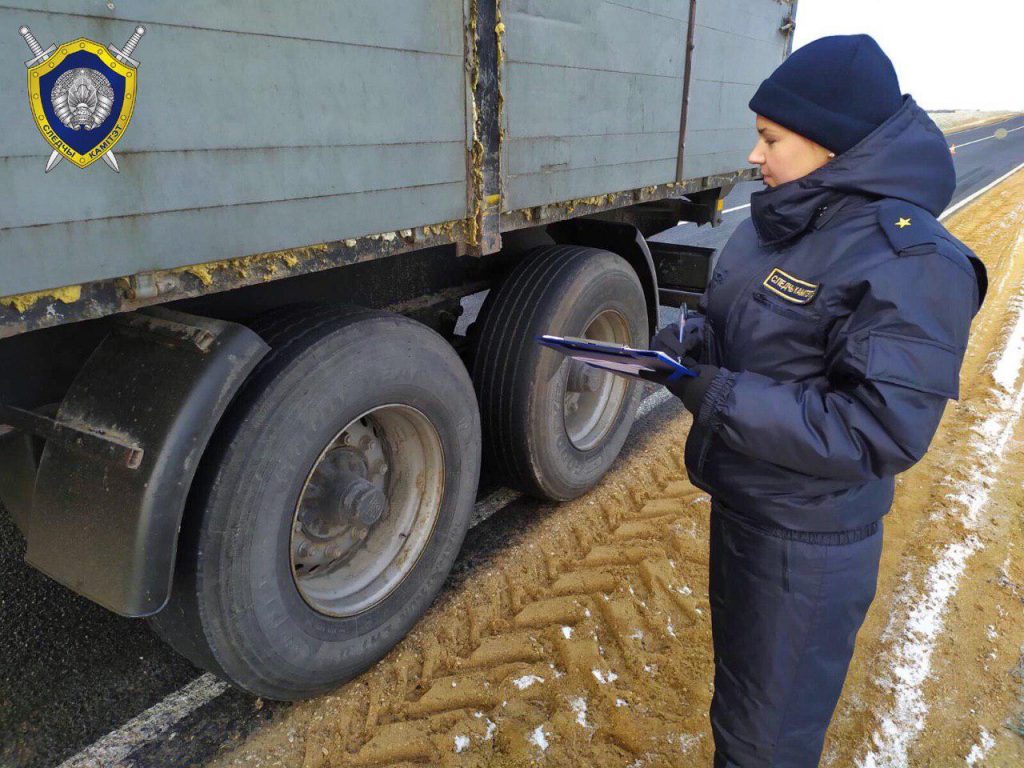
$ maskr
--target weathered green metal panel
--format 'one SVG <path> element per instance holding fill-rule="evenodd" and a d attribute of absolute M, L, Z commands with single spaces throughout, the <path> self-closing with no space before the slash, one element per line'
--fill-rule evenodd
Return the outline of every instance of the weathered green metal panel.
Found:
<path fill-rule="evenodd" d="M 0 214 L 0 296 L 463 218 L 466 208 L 466 144 L 462 0 L 417 0 L 250 2 L 117 3 L 113 11 L 102 0 L 57 0 L 0 9 L 0 105 L 4 139 L 0 161 L 5 181 Z M 135 54 L 140 62 L 137 107 L 128 131 L 114 149 L 122 170 L 118 175 L 99 162 L 83 170 L 64 161 L 44 177 L 43 169 L 50 150 L 29 118 L 24 63 L 31 55 L 17 31 L 26 23 L 44 46 L 83 37 L 121 47 L 138 22 L 148 29 Z"/>
<path fill-rule="evenodd" d="M 504 0 L 501 13 L 506 22 L 505 105 L 505 209 L 510 210 L 672 181 L 677 153 L 689 0 L 619 3 L 584 0 Z"/>
<path fill-rule="evenodd" d="M 471 215 L 469 178 L 472 134 L 465 59 L 467 0 L 295 0 L 286 3 L 239 0 L 136 3 L 95 0 L 51 0 L 0 6 L 0 170 L 0 297 L 73 285 L 464 219 Z M 653 187 L 675 180 L 690 0 L 502 0 L 501 211 Z M 139 22 L 148 29 L 135 55 L 141 61 L 136 114 L 116 150 L 122 172 L 116 175 L 100 162 L 81 170 L 64 161 L 47 175 L 42 174 L 50 150 L 32 123 L 27 102 L 24 61 L 31 56 L 17 29 L 27 23 L 44 46 L 83 37 L 121 47 Z M 778 28 L 792 6 L 779 0 L 698 0 L 683 178 L 733 173 L 742 169 L 753 137 L 753 116 L 745 106 L 756 85 L 783 59 L 787 38 Z M 11 303 L 0 310 L 10 321 Z"/>
<path fill-rule="evenodd" d="M 781 30 L 784 19 L 794 13 L 794 4 L 778 0 L 716 0 L 712 2 L 698 2 L 696 20 L 684 167 L 684 176 L 690 178 L 722 173 L 747 165 L 745 159 L 756 141 L 755 114 L 746 106 L 759 85 L 785 58 L 789 36 Z"/>

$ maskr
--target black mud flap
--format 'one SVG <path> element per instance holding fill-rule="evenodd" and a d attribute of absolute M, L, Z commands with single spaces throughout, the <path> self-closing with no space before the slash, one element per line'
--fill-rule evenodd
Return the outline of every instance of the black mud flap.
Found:
<path fill-rule="evenodd" d="M 235 393 L 269 348 L 256 333 L 238 324 L 154 308 L 125 315 L 85 363 L 61 404 L 54 421 L 69 428 L 137 447 L 136 461 L 115 461 L 99 452 L 85 451 L 68 440 L 51 439 L 46 442 L 37 473 L 27 534 L 26 562 L 66 586 L 116 613 L 137 618 L 157 613 L 168 600 L 173 574 L 178 534 L 187 495 L 199 460 L 218 422 Z"/>
<path fill-rule="evenodd" d="M 717 249 L 697 246 L 657 241 L 647 241 L 654 263 L 659 291 L 659 303 L 666 306 L 678 307 L 685 303 L 690 308 L 696 308 L 698 300 L 705 290 L 714 268 L 718 253 Z"/>

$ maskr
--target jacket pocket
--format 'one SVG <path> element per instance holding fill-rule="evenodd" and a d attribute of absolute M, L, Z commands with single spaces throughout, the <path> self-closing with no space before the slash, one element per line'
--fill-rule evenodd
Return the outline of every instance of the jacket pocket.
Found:
<path fill-rule="evenodd" d="M 962 353 L 952 346 L 933 340 L 880 331 L 869 331 L 866 376 L 872 380 L 892 383 L 953 399 L 959 399 L 959 373 Z"/>
<path fill-rule="evenodd" d="M 755 291 L 752 296 L 754 300 L 768 309 L 784 317 L 816 324 L 821 322 L 821 317 L 816 310 L 805 309 L 801 309 L 785 306 L 774 300 L 766 294 L 760 291 Z"/>

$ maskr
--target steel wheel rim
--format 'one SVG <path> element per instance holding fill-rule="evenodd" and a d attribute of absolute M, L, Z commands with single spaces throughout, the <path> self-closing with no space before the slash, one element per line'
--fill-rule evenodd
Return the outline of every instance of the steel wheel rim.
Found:
<path fill-rule="evenodd" d="M 629 380 L 605 371 L 601 371 L 578 361 L 570 360 L 563 399 L 563 414 L 565 430 L 570 441 L 578 450 L 589 450 L 602 441 L 610 430 L 626 396 Z M 604 310 L 590 322 L 582 335 L 586 338 L 618 344 L 630 344 L 631 338 L 626 319 L 616 310 Z"/>
<path fill-rule="evenodd" d="M 444 488 L 444 455 L 439 433 L 426 416 L 414 407 L 402 404 L 378 405 L 351 421 L 328 443 L 310 469 L 293 512 L 289 543 L 289 556 L 293 582 L 304 601 L 317 612 L 334 617 L 351 616 L 366 611 L 387 598 L 410 574 L 426 547 L 439 517 Z M 368 523 L 377 512 L 380 517 Z"/>

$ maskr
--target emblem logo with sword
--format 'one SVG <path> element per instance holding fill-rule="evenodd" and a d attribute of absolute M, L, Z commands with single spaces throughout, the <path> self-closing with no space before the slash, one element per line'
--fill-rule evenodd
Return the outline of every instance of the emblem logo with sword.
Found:
<path fill-rule="evenodd" d="M 123 135 L 133 113 L 136 99 L 138 61 L 131 56 L 146 31 L 140 24 L 121 50 L 110 44 L 105 50 L 101 44 L 82 38 L 44 49 L 26 25 L 18 30 L 32 52 L 32 58 L 26 61 L 30 107 L 36 126 L 53 150 L 44 168 L 47 173 L 65 158 L 82 168 L 101 158 L 114 172 L 119 172 L 118 162 L 111 149 Z"/>

